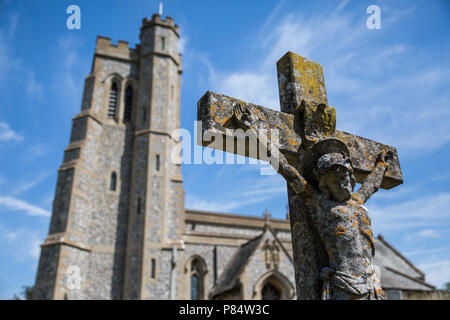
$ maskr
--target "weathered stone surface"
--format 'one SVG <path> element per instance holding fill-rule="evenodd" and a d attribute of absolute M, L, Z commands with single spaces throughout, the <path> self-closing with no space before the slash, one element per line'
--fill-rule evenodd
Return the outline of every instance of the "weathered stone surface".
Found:
<path fill-rule="evenodd" d="M 292 129 L 294 125 L 294 119 L 291 115 L 266 108 L 223 95 L 208 91 L 198 102 L 197 116 L 197 120 L 202 122 L 202 133 L 199 137 L 204 137 L 206 133 L 217 133 L 223 135 L 223 146 L 222 150 L 226 150 L 227 138 L 233 138 L 234 130 L 238 128 L 233 118 L 234 112 L 233 104 L 238 103 L 246 106 L 252 110 L 259 118 L 263 120 L 262 125 L 264 125 L 266 130 L 275 129 L 279 129 L 280 143 L 280 152 L 295 154 L 301 146 L 301 140 Z M 238 143 L 245 143 L 245 153 L 240 155 L 251 156 L 249 152 L 248 139 L 243 142 L 243 137 L 236 135 L 236 140 L 233 147 L 235 152 L 238 153 Z M 202 146 L 208 146 L 211 141 L 201 140 Z"/>
<path fill-rule="evenodd" d="M 312 106 L 316 106 L 321 104 L 328 105 L 328 101 L 326 93 L 324 77 L 323 76 L 322 66 L 316 62 L 310 60 L 291 52 L 287 52 L 277 63 L 279 92 L 281 111 L 287 113 L 293 114 L 299 109 L 303 102 Z"/>

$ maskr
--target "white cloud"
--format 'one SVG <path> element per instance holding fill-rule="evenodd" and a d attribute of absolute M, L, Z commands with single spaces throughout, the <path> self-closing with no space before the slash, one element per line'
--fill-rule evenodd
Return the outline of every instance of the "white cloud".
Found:
<path fill-rule="evenodd" d="M 31 102 L 36 99 L 43 100 L 43 84 L 36 79 L 36 75 L 33 69 L 26 65 L 17 55 L 14 50 L 13 39 L 15 38 L 17 29 L 19 25 L 19 18 L 17 14 L 13 13 L 9 15 L 9 24 L 0 30 L 0 82 L 6 81 L 8 76 L 12 73 L 14 73 L 14 79 L 21 82 L 25 89 L 29 102 Z"/>
<path fill-rule="evenodd" d="M 422 184 L 417 184 L 413 186 L 410 186 L 402 185 L 390 190 L 385 190 L 381 189 L 371 197 L 372 200 L 376 199 L 377 200 L 398 199 L 401 197 L 409 195 L 417 191 L 421 185 Z"/>
<path fill-rule="evenodd" d="M 4 206 L 9 208 L 13 210 L 25 212 L 29 215 L 32 216 L 39 216 L 48 217 L 50 216 L 50 212 L 46 210 L 36 206 L 28 203 L 24 201 L 13 197 L 7 196 L 0 196 L 0 206 Z"/>
<path fill-rule="evenodd" d="M 70 112 L 78 111 L 80 107 L 80 98 L 82 95 L 83 81 L 85 77 L 89 72 L 90 59 L 81 55 L 79 51 L 82 45 L 82 40 L 74 35 L 57 39 L 57 48 L 56 52 L 58 59 L 54 59 L 55 63 L 53 67 L 55 71 L 52 77 L 52 88 L 57 96 L 61 98 Z"/>
<path fill-rule="evenodd" d="M 29 251 L 28 251 L 31 257 L 38 260 L 41 250 L 40 246 L 42 242 L 42 239 L 35 237 L 33 237 L 30 242 L 29 245 Z"/>
<path fill-rule="evenodd" d="M 208 188 L 209 192 L 207 201 L 203 196 L 198 196 L 192 193 L 186 195 L 186 208 L 211 211 L 225 212 L 243 208 L 249 205 L 267 202 L 276 197 L 286 195 L 286 184 L 282 177 L 278 175 L 268 176 L 260 176 L 259 169 L 262 165 L 242 165 L 236 166 L 224 165 L 214 176 L 210 181 Z M 223 186 L 232 186 L 230 189 Z M 240 181 L 237 185 L 234 181 Z"/>
<path fill-rule="evenodd" d="M 26 159 L 30 160 L 34 160 L 34 159 L 39 157 L 43 155 L 47 152 L 47 149 L 45 145 L 41 144 L 34 144 L 29 147 L 26 155 Z"/>
<path fill-rule="evenodd" d="M 439 238 L 440 237 L 440 233 L 438 230 L 432 229 L 424 229 L 420 231 L 413 234 L 412 237 L 430 238 L 435 239 Z"/>
<path fill-rule="evenodd" d="M 32 103 L 34 99 L 38 99 L 40 102 L 43 98 L 43 85 L 39 82 L 36 80 L 35 73 L 31 71 L 30 70 L 28 77 L 28 82 L 26 86 L 26 91 L 28 96 L 30 100 Z"/>
<path fill-rule="evenodd" d="M 342 0 L 339 4 L 338 6 L 333 13 L 335 14 L 342 10 L 350 1 L 351 0 Z"/>
<path fill-rule="evenodd" d="M 27 180 L 23 182 L 22 182 L 12 191 L 12 195 L 18 195 L 32 188 L 40 183 L 46 179 L 50 174 L 50 172 L 41 172 L 36 178 Z"/>
<path fill-rule="evenodd" d="M 23 227 L 16 228 L 13 230 L 7 228 L 7 227 L 0 225 L 0 245 L 11 248 L 11 256 L 21 262 L 33 260 L 33 270 L 36 263 L 40 253 L 40 244 L 44 241 L 38 234 L 37 230 L 27 228 Z"/>
<path fill-rule="evenodd" d="M 445 283 L 450 281 L 450 260 L 441 260 L 443 261 L 438 261 L 430 263 L 426 263 L 418 265 L 418 268 L 425 272 L 426 276 L 426 281 L 434 284 L 437 288 L 441 288 Z"/>
<path fill-rule="evenodd" d="M 282 0 L 277 3 L 277 4 L 266 19 L 262 25 L 257 37 L 260 38 L 264 37 L 267 32 L 267 29 L 274 19 L 278 14 L 285 1 L 283 0 Z"/>
<path fill-rule="evenodd" d="M 226 71 L 216 70 L 212 64 L 208 61 L 210 88 L 218 92 L 278 110 L 279 106 L 278 89 L 275 64 L 288 50 L 319 62 L 323 65 L 329 98 L 338 97 L 328 102 L 337 108 L 338 129 L 353 133 L 396 146 L 406 156 L 427 153 L 441 147 L 450 141 L 450 96 L 445 89 L 450 83 L 450 67 L 446 59 L 438 60 L 425 58 L 434 53 L 403 43 L 387 43 L 372 42 L 365 25 L 348 10 L 345 14 L 339 10 L 347 5 L 349 1 L 343 1 L 332 14 L 308 16 L 301 13 L 290 13 L 277 19 L 277 7 L 264 23 L 261 29 L 263 36 L 257 37 L 248 50 L 254 55 L 252 62 L 253 67 Z M 414 8 L 399 10 L 386 7 L 390 18 L 383 23 L 383 28 L 389 29 L 393 22 L 413 12 Z"/>
<path fill-rule="evenodd" d="M 10 128 L 8 124 L 5 122 L 0 121 L 0 142 L 18 141 L 22 141 L 23 139 L 23 137 Z"/>
<path fill-rule="evenodd" d="M 179 48 L 178 48 L 180 53 L 183 54 L 184 54 L 188 41 L 188 36 L 181 32 L 179 42 L 178 44 Z"/>
<path fill-rule="evenodd" d="M 259 74 L 251 72 L 234 72 L 234 73 L 222 75 L 223 74 L 214 74 L 212 81 L 217 87 L 219 92 L 229 96 L 234 97 L 267 107 L 276 108 L 279 106 L 278 98 L 275 94 L 277 89 L 277 83 L 271 83 L 272 79 L 265 74 Z"/>
<path fill-rule="evenodd" d="M 367 206 L 370 211 L 374 228 L 381 232 L 384 230 L 402 229 L 403 232 L 410 228 L 422 228 L 441 227 L 450 221 L 450 212 L 448 209 L 450 206 L 450 193 L 441 193 L 412 199 L 385 206 L 374 206 L 369 203 Z"/>
<path fill-rule="evenodd" d="M 218 212 L 226 212 L 233 211 L 237 209 L 242 208 L 248 205 L 266 202 L 271 199 L 278 194 L 274 193 L 273 190 L 269 190 L 269 192 L 265 192 L 265 190 L 255 190 L 252 192 L 241 194 L 234 199 L 227 197 L 223 200 L 205 200 L 192 195 L 186 195 L 186 207 L 190 209 L 194 209 L 207 211 Z"/>
<path fill-rule="evenodd" d="M 409 257 L 413 256 L 417 256 L 417 255 L 421 256 L 426 255 L 437 253 L 448 252 L 449 250 L 449 248 L 435 248 L 431 249 L 427 249 L 419 250 L 408 251 L 404 252 L 404 255 Z"/>

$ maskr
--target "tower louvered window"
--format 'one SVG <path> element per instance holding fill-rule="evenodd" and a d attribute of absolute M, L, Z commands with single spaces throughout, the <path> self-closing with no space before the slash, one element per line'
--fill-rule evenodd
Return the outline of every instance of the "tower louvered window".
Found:
<path fill-rule="evenodd" d="M 109 100 L 108 111 L 108 117 L 110 118 L 114 118 L 116 117 L 117 101 L 117 97 L 118 91 L 116 82 L 113 82 L 112 86 L 111 87 Z"/>
<path fill-rule="evenodd" d="M 133 96 L 133 89 L 131 85 L 129 85 L 126 90 L 125 95 L 125 103 L 124 118 L 124 122 L 128 122 L 131 121 L 132 110 Z"/>
<path fill-rule="evenodd" d="M 112 172 L 111 176 L 110 185 L 110 189 L 111 191 L 115 191 L 116 190 L 117 180 L 117 174 L 114 172 Z"/>

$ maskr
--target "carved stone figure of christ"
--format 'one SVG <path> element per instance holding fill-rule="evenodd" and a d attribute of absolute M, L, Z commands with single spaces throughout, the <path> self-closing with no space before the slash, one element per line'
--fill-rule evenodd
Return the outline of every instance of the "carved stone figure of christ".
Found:
<path fill-rule="evenodd" d="M 392 152 L 384 150 L 379 153 L 373 170 L 363 181 L 359 190 L 353 193 L 356 182 L 354 175 L 349 151 L 345 143 L 336 138 L 329 138 L 318 141 L 311 148 L 308 155 L 298 163 L 305 163 L 305 168 L 301 171 L 291 165 L 274 144 L 268 144 L 267 138 L 256 135 L 263 123 L 251 110 L 236 103 L 234 107 L 234 118 L 237 126 L 245 130 L 250 130 L 259 140 L 261 144 L 267 146 L 270 154 L 277 157 L 278 161 L 277 165 L 273 166 L 285 179 L 299 197 L 312 209 L 309 217 L 320 238 L 328 257 L 328 265 L 321 270 L 321 277 L 323 281 L 322 299 L 330 300 L 345 300 L 386 299 L 386 295 L 381 288 L 379 271 L 374 265 L 374 258 L 375 250 L 370 218 L 364 205 L 367 200 L 379 189 L 388 166 L 388 161 L 392 156 Z M 305 178 L 299 173 L 304 172 Z"/>

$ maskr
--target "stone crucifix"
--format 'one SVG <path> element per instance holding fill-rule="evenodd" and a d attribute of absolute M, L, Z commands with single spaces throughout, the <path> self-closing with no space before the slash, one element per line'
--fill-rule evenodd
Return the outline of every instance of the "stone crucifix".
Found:
<path fill-rule="evenodd" d="M 364 204 L 379 188 L 389 189 L 401 184 L 403 180 L 397 153 L 395 148 L 351 134 L 336 129 L 336 110 L 328 105 L 323 74 L 321 65 L 288 51 L 277 63 L 281 112 L 209 91 L 198 102 L 197 117 L 201 124 L 202 136 L 221 134 L 225 141 L 231 137 L 235 144 L 231 150 L 227 144 L 211 144 L 210 139 L 201 140 L 202 146 L 212 146 L 217 149 L 265 160 L 277 156 L 275 169 L 286 179 L 288 187 L 289 207 L 297 294 L 297 299 L 384 299 L 385 295 L 380 286 L 380 278 L 373 263 L 375 251 L 370 219 Z M 279 139 L 276 145 L 269 143 L 268 158 L 263 156 L 260 145 L 267 146 L 269 138 L 265 139 L 259 134 L 262 130 L 277 130 Z M 238 128 L 253 132 L 259 140 L 259 153 L 250 152 L 251 146 L 247 136 L 234 135 L 234 130 Z M 361 183 L 361 188 L 353 193 L 355 182 Z M 236 147 L 243 142 L 246 148 Z"/>

